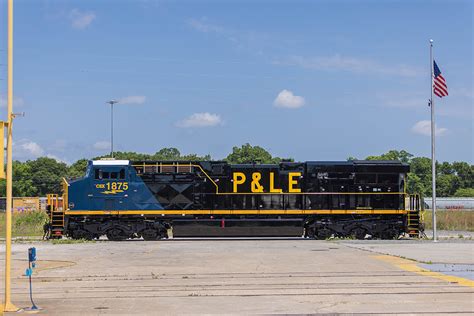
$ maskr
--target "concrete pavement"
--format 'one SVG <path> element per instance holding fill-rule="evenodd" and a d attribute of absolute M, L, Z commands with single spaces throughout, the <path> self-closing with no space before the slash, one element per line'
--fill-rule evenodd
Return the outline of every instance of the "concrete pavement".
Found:
<path fill-rule="evenodd" d="M 445 257 L 472 265 L 473 242 L 442 244 L 437 248 L 426 242 L 410 241 L 374 242 L 320 241 L 296 239 L 232 239 L 228 240 L 176 239 L 155 242 L 135 241 L 52 245 L 47 242 L 34 243 L 38 253 L 38 268 L 34 277 L 35 302 L 45 309 L 40 313 L 50 315 L 161 315 L 184 314 L 303 314 L 338 313 L 367 314 L 473 314 L 474 289 L 470 286 L 417 270 L 410 271 L 394 257 L 384 256 L 383 253 L 402 254 L 438 262 L 442 251 Z M 22 276 L 27 264 L 26 255 L 29 244 L 15 244 L 14 255 L 13 302 L 22 307 L 29 307 L 26 277 Z M 412 267 L 416 262 L 409 262 Z"/>

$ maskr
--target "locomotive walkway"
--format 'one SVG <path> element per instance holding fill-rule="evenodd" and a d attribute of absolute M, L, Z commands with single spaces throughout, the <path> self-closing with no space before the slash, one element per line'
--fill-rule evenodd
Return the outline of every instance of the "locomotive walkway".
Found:
<path fill-rule="evenodd" d="M 311 314 L 334 313 L 373 314 L 446 314 L 469 315 L 474 312 L 474 294 L 472 270 L 474 263 L 474 243 L 470 241 L 442 241 L 437 244 L 425 241 L 321 241 L 294 239 L 234 239 L 230 240 L 177 239 L 157 242 L 134 241 L 67 244 L 36 243 L 39 261 L 33 284 L 35 302 L 44 309 L 40 314 L 55 315 L 107 315 L 228 314 Z M 13 298 L 16 305 L 26 307 L 30 306 L 26 278 L 22 276 L 27 265 L 26 255 L 29 244 L 18 244 L 13 245 Z M 440 269 L 441 264 L 463 264 L 461 274 Z M 425 261 L 420 263 L 386 254 Z M 431 264 L 437 272 L 429 272 Z M 2 248 L 1 259 L 5 256 Z"/>

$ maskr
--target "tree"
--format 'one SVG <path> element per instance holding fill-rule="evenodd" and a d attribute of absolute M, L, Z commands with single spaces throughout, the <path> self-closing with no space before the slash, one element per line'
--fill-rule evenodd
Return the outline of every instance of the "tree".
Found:
<path fill-rule="evenodd" d="M 189 155 L 181 156 L 180 158 L 181 160 L 188 161 L 207 161 L 211 160 L 211 155 L 199 156 L 195 154 L 187 154 Z"/>
<path fill-rule="evenodd" d="M 423 192 L 413 192 L 409 191 L 409 193 L 419 193 L 425 196 L 431 195 L 432 190 L 431 187 L 431 159 L 424 157 L 417 157 L 412 159 L 411 158 L 410 167 L 410 173 L 415 175 L 418 177 L 420 184 L 416 186 L 419 188 L 423 188 Z"/>
<path fill-rule="evenodd" d="M 459 177 L 460 185 L 461 188 L 474 188 L 474 165 L 470 165 L 466 162 L 454 162 L 453 161 L 452 166 L 456 175 Z"/>
<path fill-rule="evenodd" d="M 369 156 L 365 159 L 368 160 L 396 160 L 400 161 L 404 163 L 409 163 L 413 155 L 404 150 L 399 151 L 395 150 L 390 150 L 390 151 L 386 153 L 379 156 Z"/>
<path fill-rule="evenodd" d="M 454 195 L 459 186 L 459 181 L 458 177 L 452 174 L 441 174 L 437 176 L 436 187 L 436 192 L 437 196 L 444 197 L 448 197 Z"/>
<path fill-rule="evenodd" d="M 30 173 L 32 182 L 34 186 L 38 189 L 37 193 L 41 196 L 44 196 L 49 193 L 55 193 L 59 194 L 61 191 L 61 186 L 62 178 L 66 177 L 68 169 L 66 164 L 62 162 L 59 162 L 54 159 L 45 157 L 40 157 L 35 160 L 31 161 L 27 161 L 26 163 L 30 168 Z"/>
<path fill-rule="evenodd" d="M 130 160 L 135 161 L 148 160 L 152 160 L 151 155 L 147 154 L 132 152 L 122 152 L 118 151 L 120 152 L 114 152 L 114 158 L 120 160 Z M 92 160 L 98 160 L 103 158 L 107 158 L 110 159 L 110 155 L 103 155 L 105 156 L 101 156 L 93 158 Z"/>
<path fill-rule="evenodd" d="M 474 197 L 474 188 L 461 188 L 457 190 L 454 195 L 456 197 Z"/>
<path fill-rule="evenodd" d="M 32 173 L 31 167 L 27 164 L 19 161 L 13 161 L 12 167 L 13 171 L 12 175 L 13 181 L 12 192 L 15 197 L 35 196 L 38 194 L 38 190 L 36 186 L 35 186 L 31 177 Z M 6 193 L 6 181 L 1 179 L 0 186 L 0 196 L 4 197 Z"/>
<path fill-rule="evenodd" d="M 419 194 L 424 195 L 425 189 L 424 185 L 419 176 L 413 173 L 408 173 L 407 180 L 407 192 L 411 194 Z"/>
<path fill-rule="evenodd" d="M 88 160 L 86 159 L 81 159 L 77 161 L 70 166 L 69 167 L 67 173 L 68 178 L 79 178 L 84 176 L 85 174 L 88 163 Z"/>
<path fill-rule="evenodd" d="M 175 148 L 163 148 L 157 152 L 153 155 L 153 160 L 158 160 L 173 161 L 182 160 L 181 158 L 181 154 L 179 150 Z"/>
<path fill-rule="evenodd" d="M 239 147 L 233 147 L 232 153 L 228 155 L 225 159 L 228 163 L 237 164 L 254 163 L 258 162 L 259 163 L 278 163 L 282 160 L 277 157 L 273 157 L 268 151 L 263 148 L 259 146 L 253 146 L 247 143 Z"/>
<path fill-rule="evenodd" d="M 456 173 L 452 165 L 448 162 L 444 162 L 442 163 L 436 163 L 437 174 L 438 173 L 448 175 Z"/>

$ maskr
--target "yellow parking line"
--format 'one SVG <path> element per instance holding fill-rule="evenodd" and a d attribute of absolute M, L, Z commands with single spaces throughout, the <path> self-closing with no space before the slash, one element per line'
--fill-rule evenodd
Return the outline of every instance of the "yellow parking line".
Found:
<path fill-rule="evenodd" d="M 387 255 L 376 255 L 375 258 L 389 263 L 403 270 L 411 272 L 425 276 L 427 276 L 443 280 L 448 282 L 455 283 L 461 285 L 470 287 L 474 287 L 474 281 L 460 277 L 448 275 L 439 272 L 435 272 L 428 269 L 422 268 L 418 266 L 416 261 L 409 260 L 393 256 Z"/>

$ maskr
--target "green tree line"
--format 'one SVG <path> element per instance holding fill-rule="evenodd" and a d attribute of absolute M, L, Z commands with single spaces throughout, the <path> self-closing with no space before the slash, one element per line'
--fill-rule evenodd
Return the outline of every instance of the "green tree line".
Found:
<path fill-rule="evenodd" d="M 25 162 L 13 161 L 13 196 L 44 196 L 49 193 L 60 193 L 62 178 L 76 178 L 84 176 L 88 159 L 81 159 L 69 165 L 51 158 L 41 157 L 34 160 L 29 160 Z M 455 196 L 460 197 L 474 197 L 474 166 L 466 162 L 437 162 L 437 195 L 443 197 Z M 391 150 L 383 155 L 364 157 L 368 160 L 397 160 L 410 164 L 411 170 L 408 176 L 407 189 L 409 193 L 419 193 L 425 196 L 431 196 L 431 159 L 424 157 L 416 157 L 405 151 Z M 267 150 L 259 146 L 253 146 L 247 143 L 239 147 L 233 147 L 232 151 L 224 160 L 232 164 L 247 163 L 278 163 L 282 161 L 294 161 L 290 158 L 273 157 Z M 177 148 L 164 148 L 153 154 L 148 154 L 132 152 L 116 152 L 114 155 L 116 159 L 126 159 L 136 161 L 156 160 L 169 161 L 189 161 L 212 160 L 210 155 L 201 156 L 194 154 L 183 155 Z M 5 180 L 0 180 L 0 195 L 5 196 Z M 350 157 L 347 160 L 355 160 L 358 158 Z M 107 156 L 91 158 L 99 159 Z"/>

